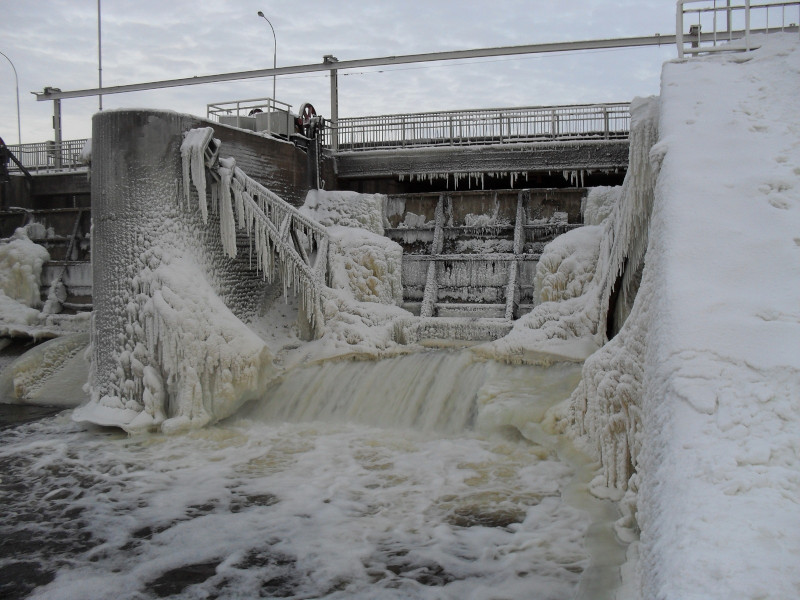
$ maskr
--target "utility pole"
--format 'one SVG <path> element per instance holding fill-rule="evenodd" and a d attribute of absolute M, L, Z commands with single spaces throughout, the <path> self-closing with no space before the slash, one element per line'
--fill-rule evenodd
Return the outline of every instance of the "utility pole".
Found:
<path fill-rule="evenodd" d="M 61 167 L 62 134 L 61 117 L 61 100 L 57 98 L 53 100 L 53 116 L 54 142 L 54 165 L 57 169 Z M 44 89 L 44 93 L 54 93 L 61 92 L 60 88 L 46 87 Z"/>
<path fill-rule="evenodd" d="M 101 38 L 101 0 L 97 0 L 97 18 L 98 40 L 98 87 L 102 90 L 102 54 L 101 47 L 102 49 Z M 99 109 L 101 112 L 103 108 L 102 103 L 102 93 L 98 95 L 99 105 Z"/>
<path fill-rule="evenodd" d="M 331 144 L 331 148 L 334 152 L 338 151 L 338 70 L 334 68 L 330 70 L 330 98 Z M 339 61 L 334 55 L 324 55 L 323 60 L 324 64 L 333 64 Z"/>

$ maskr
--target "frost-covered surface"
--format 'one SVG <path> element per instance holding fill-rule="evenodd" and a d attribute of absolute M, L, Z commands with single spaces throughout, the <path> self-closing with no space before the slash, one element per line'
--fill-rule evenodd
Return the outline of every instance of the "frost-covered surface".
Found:
<path fill-rule="evenodd" d="M 645 267 L 635 304 L 619 335 L 585 362 L 582 381 L 572 398 L 575 422 L 603 462 L 603 478 L 595 483 L 625 490 L 618 530 L 624 536 L 641 529 L 640 542 L 633 545 L 626 576 L 640 584 L 641 598 L 796 598 L 800 590 L 800 444 L 800 312 L 800 263 L 798 256 L 800 221 L 800 118 L 795 107 L 800 90 L 800 44 L 796 35 L 757 40 L 764 47 L 752 53 L 722 55 L 665 64 L 660 102 L 660 140 L 650 154 L 655 169 L 659 170 Z"/>
<path fill-rule="evenodd" d="M 800 45 L 795 34 L 759 40 L 764 46 L 751 54 L 734 54 L 665 65 L 662 77 L 661 143 L 663 156 L 648 267 L 657 271 L 645 357 L 642 452 L 640 457 L 639 514 L 644 597 L 685 598 L 796 598 L 800 592 L 800 324 L 800 159 L 798 98 L 800 94 Z"/>
<path fill-rule="evenodd" d="M 363 229 L 379 235 L 384 234 L 384 228 L 389 226 L 386 214 L 387 197 L 382 194 L 362 194 L 355 192 L 341 191 L 310 190 L 300 211 L 310 216 L 324 226 L 338 225 Z"/>
<path fill-rule="evenodd" d="M 622 186 L 600 186 L 598 187 L 590 188 L 589 192 L 584 200 L 582 210 L 585 225 L 599 225 L 611 214 L 614 206 L 618 203 L 622 189 Z"/>
<path fill-rule="evenodd" d="M 96 307 L 101 307 L 102 324 L 95 328 L 91 400 L 75 412 L 74 419 L 119 426 L 132 432 L 159 428 L 167 433 L 200 427 L 231 415 L 242 403 L 258 395 L 275 373 L 269 348 L 233 311 L 238 310 L 242 316 L 260 293 L 258 287 L 249 282 L 232 298 L 240 282 L 225 273 L 235 265 L 228 257 L 236 256 L 236 226 L 247 229 L 256 238 L 252 254 L 253 264 L 272 276 L 274 246 L 267 244 L 264 223 L 254 224 L 257 205 L 244 202 L 245 185 L 232 183 L 237 171 L 232 160 L 223 165 L 227 170 L 214 185 L 209 203 L 204 168 L 204 147 L 211 139 L 209 128 L 190 131 L 183 146 L 183 162 L 177 155 L 164 162 L 152 161 L 148 152 L 131 153 L 131 164 L 109 165 L 95 157 L 100 183 L 115 191 L 94 217 L 102 220 L 111 205 L 117 220 L 132 230 L 120 248 L 114 247 L 107 230 L 99 241 L 107 253 L 99 265 L 101 290 L 96 296 Z M 140 172 L 136 184 L 120 191 L 115 187 L 117 172 L 127 170 Z M 181 161 L 185 167 L 183 182 L 189 181 L 197 193 L 176 184 Z M 181 121 L 159 116 L 177 129 Z M 239 266 L 236 279 L 245 280 L 244 268 Z"/>
<path fill-rule="evenodd" d="M 331 244 L 329 252 L 330 286 L 336 288 L 349 290 L 358 301 L 400 305 L 403 299 L 403 292 L 401 280 L 402 266 L 402 249 L 399 244 L 385 237 L 366 230 L 337 226 L 328 227 Z"/>
<path fill-rule="evenodd" d="M 554 359 L 582 360 L 598 349 L 606 340 L 606 315 L 612 291 L 621 274 L 618 308 L 624 314 L 632 303 L 639 281 L 647 240 L 655 174 L 649 155 L 658 134 L 658 102 L 656 98 L 635 99 L 631 107 L 630 162 L 628 173 L 620 193 L 620 198 L 604 222 L 598 255 L 592 252 L 595 241 L 590 241 L 593 232 L 577 233 L 558 243 L 546 261 L 539 281 L 544 284 L 549 271 L 551 281 L 564 290 L 582 291 L 582 295 L 557 302 L 544 302 L 516 321 L 511 332 L 501 339 L 475 349 L 481 354 L 516 362 L 550 361 Z M 580 251 L 571 257 L 560 251 L 573 239 Z M 588 273 L 593 273 L 590 280 L 586 281 Z"/>

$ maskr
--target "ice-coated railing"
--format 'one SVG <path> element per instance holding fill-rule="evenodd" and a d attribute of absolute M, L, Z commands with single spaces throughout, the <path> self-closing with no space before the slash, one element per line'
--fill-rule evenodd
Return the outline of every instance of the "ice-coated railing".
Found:
<path fill-rule="evenodd" d="M 208 167 L 212 177 L 210 209 L 213 214 L 219 214 L 221 243 L 224 251 L 231 259 L 237 256 L 237 229 L 246 232 L 250 245 L 251 265 L 254 249 L 256 261 L 255 268 L 262 273 L 265 279 L 272 282 L 277 265 L 280 270 L 285 295 L 290 287 L 299 293 L 301 307 L 316 337 L 322 334 L 324 323 L 321 305 L 327 274 L 328 233 L 323 226 L 299 212 L 296 208 L 250 177 L 237 167 L 233 158 L 218 158 L 219 142 L 213 139 L 213 128 L 195 128 L 186 133 L 181 149 L 185 198 L 187 205 L 190 197 L 189 179 L 198 191 L 199 208 L 203 219 L 207 223 L 209 205 L 206 192 L 205 172 Z"/>
<path fill-rule="evenodd" d="M 788 31 L 797 31 L 800 20 L 800 0 L 754 3 L 749 0 L 744 0 L 743 4 L 732 4 L 731 0 L 678 0 L 676 11 L 676 41 L 679 57 L 683 58 L 685 54 L 696 54 L 723 51 L 751 50 L 751 33 L 768 33 Z M 728 44 L 740 37 L 744 31 L 744 46 Z M 688 35 L 684 30 L 688 22 L 690 29 Z M 700 37 L 700 33 L 704 34 L 702 41 Z"/>
<path fill-rule="evenodd" d="M 325 129 L 323 143 L 330 146 L 331 135 L 337 135 L 339 151 L 403 148 L 408 146 L 496 144 L 534 141 L 608 139 L 625 139 L 628 135 L 630 119 L 628 103 L 485 109 L 387 115 L 350 118 L 340 118 L 335 129 Z"/>
<path fill-rule="evenodd" d="M 51 141 L 21 144 L 8 144 L 7 147 L 28 171 L 43 171 L 76 170 L 87 167 L 81 154 L 88 139 L 76 139 L 74 140 L 64 140 L 58 143 Z M 19 171 L 18 167 L 13 162 L 8 165 L 10 171 Z"/>

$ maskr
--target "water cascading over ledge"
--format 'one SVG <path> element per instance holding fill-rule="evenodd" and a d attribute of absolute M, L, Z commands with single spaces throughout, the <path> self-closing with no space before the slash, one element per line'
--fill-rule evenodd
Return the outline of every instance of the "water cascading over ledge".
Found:
<path fill-rule="evenodd" d="M 249 264 L 247 257 L 232 261 L 225 254 L 219 231 L 219 215 L 211 215 L 205 224 L 199 211 L 182 209 L 184 194 L 180 148 L 184 132 L 206 123 L 195 117 L 169 112 L 122 110 L 99 113 L 93 119 L 94 156 L 92 186 L 94 226 L 93 239 L 95 302 L 92 346 L 91 401 L 76 412 L 75 419 L 123 427 L 131 431 L 159 427 L 168 432 L 202 425 L 231 413 L 239 404 L 253 397 L 273 375 L 268 347 L 241 321 L 258 310 L 270 286 Z M 306 195 L 308 178 L 306 155 L 290 144 L 219 126 L 214 131 L 226 145 L 226 151 L 252 172 L 264 173 L 265 182 L 296 203 Z"/>

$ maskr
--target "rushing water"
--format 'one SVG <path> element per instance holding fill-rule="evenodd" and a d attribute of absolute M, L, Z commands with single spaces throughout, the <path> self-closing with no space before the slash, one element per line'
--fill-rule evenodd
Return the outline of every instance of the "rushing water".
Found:
<path fill-rule="evenodd" d="M 382 361 L 325 363 L 298 369 L 265 393 L 266 399 L 247 407 L 236 419 L 186 435 L 129 437 L 122 433 L 72 423 L 69 411 L 0 430 L 1 498 L 5 513 L 0 530 L 0 595 L 4 598 L 316 598 L 547 599 L 612 597 L 623 552 L 610 535 L 613 507 L 585 493 L 594 468 L 561 438 L 546 433 L 540 424 L 547 408 L 568 397 L 579 377 L 579 366 L 517 367 L 474 361 L 467 352 L 425 353 Z"/>

